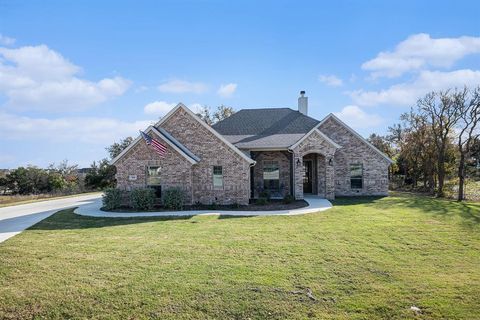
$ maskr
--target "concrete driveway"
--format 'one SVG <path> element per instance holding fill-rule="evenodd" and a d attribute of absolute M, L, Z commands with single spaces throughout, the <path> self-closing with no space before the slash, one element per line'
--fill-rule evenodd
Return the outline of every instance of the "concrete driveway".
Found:
<path fill-rule="evenodd" d="M 17 234 L 29 227 L 48 217 L 59 210 L 75 207 L 91 202 L 93 200 L 101 198 L 101 193 L 98 194 L 82 195 L 61 199 L 41 201 L 33 203 L 18 205 L 0 208 L 0 243 Z"/>

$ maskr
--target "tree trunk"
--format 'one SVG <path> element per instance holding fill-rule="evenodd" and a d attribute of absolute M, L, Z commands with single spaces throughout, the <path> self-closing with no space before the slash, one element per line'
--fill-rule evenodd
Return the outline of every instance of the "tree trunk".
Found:
<path fill-rule="evenodd" d="M 465 200 L 464 188 L 465 180 L 465 154 L 461 151 L 460 156 L 458 171 L 459 183 L 458 194 L 457 201 L 461 201 Z"/>
<path fill-rule="evenodd" d="M 445 153 L 443 148 L 439 150 L 438 161 L 438 174 L 437 172 L 438 178 L 438 182 L 437 197 L 444 197 L 444 188 L 445 168 L 445 162 L 444 158 L 445 158 L 444 152 Z"/>

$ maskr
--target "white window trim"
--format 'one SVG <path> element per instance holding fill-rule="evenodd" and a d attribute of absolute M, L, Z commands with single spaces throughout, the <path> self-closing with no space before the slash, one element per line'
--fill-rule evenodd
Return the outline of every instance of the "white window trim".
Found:
<path fill-rule="evenodd" d="M 223 166 L 219 165 L 214 165 L 212 168 L 212 182 L 214 190 L 223 190 L 224 188 L 225 183 L 224 182 L 224 173 Z M 221 182 L 222 182 L 221 186 L 216 186 L 215 183 L 215 167 L 220 167 L 222 171 L 221 178 Z"/>

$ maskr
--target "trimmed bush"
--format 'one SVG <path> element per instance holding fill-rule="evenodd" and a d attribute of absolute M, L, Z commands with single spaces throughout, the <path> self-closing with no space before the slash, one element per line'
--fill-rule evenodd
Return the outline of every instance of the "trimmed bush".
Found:
<path fill-rule="evenodd" d="M 185 196 L 184 191 L 178 188 L 172 188 L 165 190 L 163 194 L 163 201 L 164 207 L 169 209 L 176 210 L 181 210 L 183 209 Z"/>
<path fill-rule="evenodd" d="M 293 202 L 294 202 L 294 197 L 291 195 L 288 194 L 284 196 L 283 201 L 284 204 L 289 204 Z"/>
<path fill-rule="evenodd" d="M 270 200 L 271 196 L 271 194 L 268 190 L 264 190 L 259 193 L 259 198 L 265 198 L 267 201 Z"/>
<path fill-rule="evenodd" d="M 216 202 L 212 202 L 208 207 L 209 210 L 218 210 L 219 206 Z"/>
<path fill-rule="evenodd" d="M 268 199 L 263 197 L 261 197 L 257 199 L 255 203 L 258 205 L 264 205 L 268 204 Z"/>
<path fill-rule="evenodd" d="M 122 198 L 122 191 L 118 189 L 114 188 L 109 188 L 104 191 L 102 198 L 103 206 L 104 210 L 113 210 L 118 208 L 121 206 Z"/>
<path fill-rule="evenodd" d="M 130 192 L 130 201 L 131 207 L 137 210 L 140 210 L 145 211 L 153 209 L 155 202 L 156 197 L 155 192 L 153 189 L 149 188 L 137 188 L 139 189 L 135 189 Z"/>

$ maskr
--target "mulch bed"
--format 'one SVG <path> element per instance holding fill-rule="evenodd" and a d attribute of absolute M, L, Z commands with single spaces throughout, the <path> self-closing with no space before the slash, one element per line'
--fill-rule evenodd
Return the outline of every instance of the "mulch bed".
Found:
<path fill-rule="evenodd" d="M 288 210 L 301 208 L 309 206 L 307 202 L 303 200 L 298 200 L 291 202 L 293 203 L 286 204 L 281 200 L 270 200 L 267 204 L 263 205 L 258 205 L 254 203 L 247 205 L 196 205 L 184 206 L 181 211 L 202 210 L 213 210 L 236 211 L 263 211 L 284 210 Z M 171 209 L 167 209 L 161 206 L 155 206 L 152 210 L 146 211 L 138 211 L 130 207 L 122 207 L 118 209 L 111 210 L 117 212 L 151 212 L 176 211 Z M 103 211 L 109 211 L 102 208 L 100 209 Z"/>

